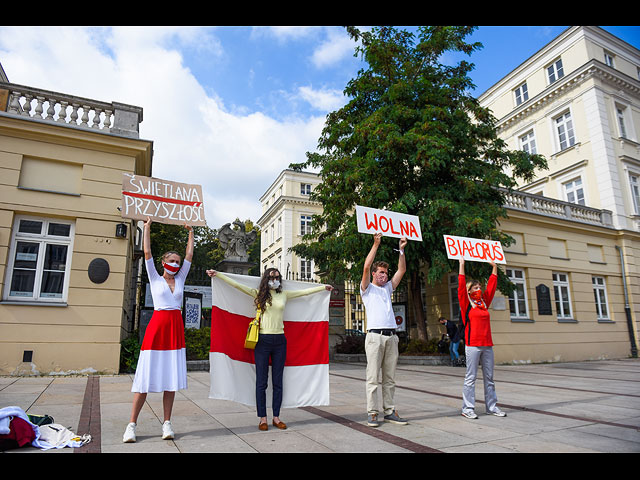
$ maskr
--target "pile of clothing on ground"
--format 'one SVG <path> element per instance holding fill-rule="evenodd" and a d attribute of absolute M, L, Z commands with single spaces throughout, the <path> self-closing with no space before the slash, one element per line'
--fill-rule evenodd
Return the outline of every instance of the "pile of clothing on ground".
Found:
<path fill-rule="evenodd" d="M 27 414 L 19 407 L 11 406 L 0 409 L 0 451 L 15 449 L 30 446 L 45 450 L 68 447 L 77 448 L 91 441 L 91 435 L 78 435 L 62 425 L 54 423 L 54 419 L 47 415 L 35 415 Z"/>

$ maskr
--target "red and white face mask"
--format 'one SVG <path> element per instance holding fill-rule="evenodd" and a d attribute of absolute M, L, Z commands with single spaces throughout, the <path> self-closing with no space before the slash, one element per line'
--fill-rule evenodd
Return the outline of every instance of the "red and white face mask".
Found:
<path fill-rule="evenodd" d="M 162 262 L 163 267 L 166 273 L 170 275 L 175 275 L 180 269 L 180 264 L 178 263 L 168 263 Z"/>
<path fill-rule="evenodd" d="M 469 296 L 471 299 L 472 300 L 476 302 L 480 302 L 482 299 L 482 292 L 481 290 L 477 290 L 473 292 L 469 292 Z"/>

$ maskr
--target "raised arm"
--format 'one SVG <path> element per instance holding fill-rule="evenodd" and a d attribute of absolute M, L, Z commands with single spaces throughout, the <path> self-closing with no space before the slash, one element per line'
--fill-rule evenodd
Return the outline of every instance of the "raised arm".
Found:
<path fill-rule="evenodd" d="M 371 273 L 371 267 L 374 261 L 382 236 L 382 235 L 378 233 L 373 236 L 374 241 L 370 251 L 365 260 L 361 282 L 361 291 L 365 291 L 370 283 Z"/>
<path fill-rule="evenodd" d="M 190 225 L 185 224 L 185 228 L 189 230 L 189 235 L 185 256 L 185 260 L 191 262 L 193 257 L 194 247 L 194 236 L 193 227 L 189 226 Z"/>
<path fill-rule="evenodd" d="M 461 310 L 462 314 L 462 318 L 463 324 L 465 321 L 465 313 L 470 303 L 468 294 L 466 286 L 465 265 L 464 259 L 460 258 L 459 263 L 458 291 L 458 296 L 459 306 Z"/>
<path fill-rule="evenodd" d="M 407 244 L 407 238 L 402 237 L 399 242 L 399 254 L 398 267 L 396 272 L 391 280 L 394 291 L 399 284 L 403 277 L 406 271 L 406 258 L 404 254 L 404 250 Z"/>
<path fill-rule="evenodd" d="M 147 219 L 144 223 L 143 242 L 143 248 L 145 260 L 148 260 L 152 258 L 151 248 L 150 233 L 150 229 L 152 221 L 148 216 Z"/>

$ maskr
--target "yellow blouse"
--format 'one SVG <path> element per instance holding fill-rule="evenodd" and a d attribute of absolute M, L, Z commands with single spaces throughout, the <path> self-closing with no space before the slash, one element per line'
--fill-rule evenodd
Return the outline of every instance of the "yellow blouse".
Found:
<path fill-rule="evenodd" d="M 325 285 L 320 285 L 308 289 L 289 291 L 284 290 L 279 293 L 272 289 L 271 294 L 272 299 L 271 304 L 267 303 L 265 310 L 261 316 L 260 327 L 260 333 L 267 334 L 280 334 L 284 333 L 284 324 L 283 315 L 287 300 L 319 292 L 325 290 Z M 254 298 L 257 297 L 258 290 L 242 284 L 230 278 L 222 273 L 218 272 L 216 276 L 230 285 L 239 290 Z"/>

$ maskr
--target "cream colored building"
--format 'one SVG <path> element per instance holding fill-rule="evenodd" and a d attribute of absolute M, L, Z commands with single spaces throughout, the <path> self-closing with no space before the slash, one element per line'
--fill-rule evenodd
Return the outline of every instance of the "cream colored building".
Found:
<path fill-rule="evenodd" d="M 520 149 L 544 155 L 548 161 L 548 170 L 540 171 L 533 182 L 520 186 L 519 190 L 533 195 L 510 199 L 511 207 L 533 212 L 535 216 L 516 215 L 509 209 L 510 220 L 501 222 L 501 227 L 519 239 L 516 252 L 507 259 L 527 287 L 518 300 L 533 314 L 525 315 L 534 323 L 526 327 L 511 308 L 511 327 L 497 337 L 497 351 L 503 359 L 543 361 L 624 357 L 637 348 L 640 302 L 640 51 L 598 27 L 576 26 L 569 28 L 481 95 L 479 103 L 491 109 L 498 122 L 498 133 L 511 149 Z M 553 285 L 554 312 L 551 320 L 536 316 L 533 285 L 545 279 L 549 286 Z M 545 341 L 534 347 L 529 339 L 536 336 Z"/>
<path fill-rule="evenodd" d="M 291 247 L 301 242 L 302 236 L 306 233 L 310 233 L 312 216 L 322 211 L 321 205 L 309 199 L 309 195 L 320 181 L 317 175 L 309 172 L 298 172 L 291 170 L 284 170 L 262 196 L 260 200 L 262 207 L 262 215 L 257 222 L 261 229 L 261 272 L 268 268 L 278 268 L 285 278 L 295 280 L 319 280 L 315 274 L 314 261 L 298 257 L 295 253 L 288 251 Z"/>
<path fill-rule="evenodd" d="M 142 108 L 115 103 L 107 103 L 10 83 L 4 77 L 0 85 L 5 100 L 0 107 L 0 374 L 96 373 L 115 373 L 119 371 L 120 342 L 131 330 L 134 324 L 137 257 L 140 253 L 140 233 L 132 222 L 121 218 L 120 211 L 123 172 L 150 176 L 152 160 L 152 142 L 138 138 L 138 126 L 142 119 Z"/>
<path fill-rule="evenodd" d="M 508 217 L 500 220 L 500 228 L 516 239 L 516 243 L 507 248 L 507 265 L 502 267 L 518 288 L 510 297 L 497 292 L 491 311 L 495 357 L 498 363 L 554 362 L 627 357 L 637 351 L 640 306 L 640 54 L 638 50 L 597 27 L 571 27 L 479 97 L 480 102 L 491 109 L 498 120 L 498 135 L 507 142 L 509 149 L 523 149 L 545 155 L 550 169 L 540 172 L 535 181 L 508 195 L 506 205 Z M 452 272 L 437 286 L 422 289 L 430 338 L 439 338 L 444 331 L 437 321 L 440 316 L 459 319 L 457 299 L 457 272 Z M 362 307 L 355 301 L 346 303 L 345 327 L 365 330 L 367 323 L 352 323 L 358 316 L 349 314 L 350 303 L 355 311 Z M 281 175 L 261 201 L 265 203 L 289 177 Z M 263 243 L 263 253 L 273 254 L 268 245 Z"/>

